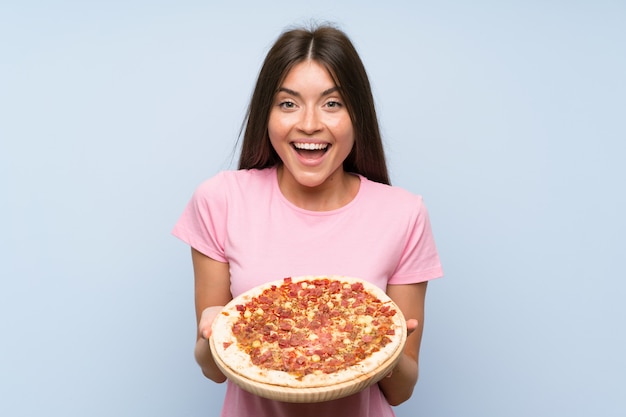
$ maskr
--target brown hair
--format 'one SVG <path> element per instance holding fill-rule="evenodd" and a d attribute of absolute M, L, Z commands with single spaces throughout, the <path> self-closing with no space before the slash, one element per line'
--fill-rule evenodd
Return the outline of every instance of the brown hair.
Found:
<path fill-rule="evenodd" d="M 261 169 L 281 164 L 280 159 L 271 144 L 268 135 L 268 122 L 272 104 L 280 85 L 293 66 L 303 61 L 311 59 L 321 64 L 327 69 L 339 88 L 351 119 L 355 136 L 355 142 L 352 150 L 344 162 L 344 171 L 360 174 L 373 181 L 386 184 L 390 184 L 385 158 L 371 87 L 363 64 L 353 45 L 343 31 L 330 26 L 322 26 L 312 29 L 294 29 L 283 33 L 277 40 L 268 53 L 263 64 L 248 108 L 238 169 Z"/>

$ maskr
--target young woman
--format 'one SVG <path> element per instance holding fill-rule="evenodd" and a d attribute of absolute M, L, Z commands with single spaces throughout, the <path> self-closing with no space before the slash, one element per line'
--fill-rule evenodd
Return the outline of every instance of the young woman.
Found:
<path fill-rule="evenodd" d="M 342 275 L 363 278 L 384 289 L 404 313 L 410 334 L 399 363 L 392 373 L 378 383 L 352 396 L 322 403 L 304 404 L 285 403 L 254 396 L 229 381 L 222 416 L 288 417 L 297 416 L 385 417 L 394 415 L 392 407 L 409 399 L 418 378 L 418 358 L 422 334 L 427 281 L 443 275 L 426 210 L 420 197 L 390 185 L 371 89 L 363 64 L 348 37 L 338 29 L 325 26 L 311 30 L 299 29 L 284 32 L 270 50 L 261 69 L 248 111 L 238 170 L 223 172 L 200 185 L 174 229 L 174 234 L 191 246 L 195 280 L 195 297 L 198 327 L 195 357 L 205 376 L 217 382 L 227 380 L 215 364 L 207 342 L 212 321 L 223 305 L 241 293 L 260 284 L 289 276 L 310 275 Z"/>

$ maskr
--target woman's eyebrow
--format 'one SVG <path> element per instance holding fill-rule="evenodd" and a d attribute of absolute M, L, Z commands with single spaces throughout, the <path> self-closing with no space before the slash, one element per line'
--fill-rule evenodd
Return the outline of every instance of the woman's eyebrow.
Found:
<path fill-rule="evenodd" d="M 284 92 L 291 95 L 298 97 L 301 97 L 301 94 L 298 92 L 285 87 L 280 87 L 277 92 Z M 333 87 L 323 91 L 320 95 L 320 97 L 324 97 L 325 96 L 333 93 L 339 90 L 339 87 L 335 86 Z"/>

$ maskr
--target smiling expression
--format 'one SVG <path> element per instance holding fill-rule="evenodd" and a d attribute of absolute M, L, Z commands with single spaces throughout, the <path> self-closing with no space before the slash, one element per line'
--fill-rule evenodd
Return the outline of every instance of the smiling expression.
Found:
<path fill-rule="evenodd" d="M 282 161 L 284 167 L 282 187 L 304 187 L 313 188 L 327 185 L 335 178 L 344 177 L 343 163 L 354 146 L 354 133 L 351 119 L 339 90 L 327 69 L 315 61 L 308 60 L 295 65 L 289 72 L 278 90 L 269 116 L 268 131 L 270 142 Z"/>

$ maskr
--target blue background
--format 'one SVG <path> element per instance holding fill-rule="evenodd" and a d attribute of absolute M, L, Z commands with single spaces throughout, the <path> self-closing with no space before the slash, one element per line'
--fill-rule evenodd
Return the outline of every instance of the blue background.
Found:
<path fill-rule="evenodd" d="M 237 163 L 235 143 L 261 61 L 273 41 L 286 25 L 331 20 L 348 32 L 361 54 L 372 80 L 394 184 L 425 196 L 447 276 L 429 286 L 420 380 L 413 398 L 396 409 L 398 417 L 427 416 L 623 416 L 626 409 L 624 241 L 626 106 L 626 4 L 621 1 L 358 1 L 276 2 L 140 1 L 21 1 L 0 4 L 0 416 L 218 416 L 224 387 L 203 379 L 192 358 L 195 330 L 190 250 L 169 233 L 195 187 L 204 179 Z"/>

